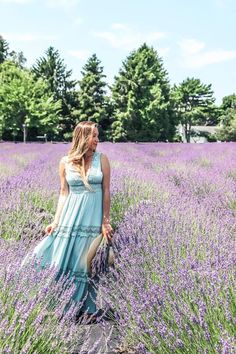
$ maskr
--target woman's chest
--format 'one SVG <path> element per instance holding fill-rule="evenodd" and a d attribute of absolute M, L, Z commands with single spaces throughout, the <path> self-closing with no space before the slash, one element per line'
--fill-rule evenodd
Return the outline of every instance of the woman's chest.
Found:
<path fill-rule="evenodd" d="M 78 171 L 71 167 L 67 167 L 69 168 L 66 168 L 66 179 L 69 185 L 84 185 L 84 183 L 81 177 L 81 175 Z M 96 166 L 91 166 L 87 171 L 87 176 L 89 184 L 91 183 L 92 184 L 102 183 L 103 178 L 103 174 L 100 168 Z"/>

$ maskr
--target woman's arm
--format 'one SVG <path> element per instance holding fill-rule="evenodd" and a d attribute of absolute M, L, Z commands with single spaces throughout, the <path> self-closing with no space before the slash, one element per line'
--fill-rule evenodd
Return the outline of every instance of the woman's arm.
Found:
<path fill-rule="evenodd" d="M 110 239 L 112 235 L 111 234 L 113 230 L 110 224 L 110 164 L 108 159 L 106 155 L 102 154 L 101 159 L 101 166 L 103 174 L 103 180 L 102 184 L 103 192 L 103 214 L 102 227 L 102 231 L 103 235 L 108 237 Z"/>
<path fill-rule="evenodd" d="M 63 159 L 64 158 L 62 158 L 59 164 L 59 168 L 60 184 L 60 191 L 58 203 L 57 208 L 54 219 L 54 223 L 58 224 L 62 210 L 66 200 L 69 193 L 69 188 L 68 184 L 66 180 L 65 171 L 65 163 Z"/>
<path fill-rule="evenodd" d="M 53 231 L 57 226 L 59 222 L 61 213 L 64 205 L 69 193 L 69 188 L 68 184 L 66 180 L 65 173 L 65 163 L 63 157 L 60 161 L 59 166 L 60 187 L 60 192 L 57 207 L 56 212 L 54 217 L 54 221 L 49 225 L 46 227 L 45 232 L 49 234 L 51 234 Z"/>

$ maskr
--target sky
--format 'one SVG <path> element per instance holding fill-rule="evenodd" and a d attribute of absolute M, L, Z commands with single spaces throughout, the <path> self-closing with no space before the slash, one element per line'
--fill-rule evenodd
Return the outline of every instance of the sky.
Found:
<path fill-rule="evenodd" d="M 171 85 L 180 83 L 188 77 L 198 78 L 205 84 L 211 84 L 217 104 L 221 104 L 223 97 L 236 92 L 236 0 L 114 0 L 0 0 L 0 33 L 8 42 L 11 50 L 22 51 L 27 60 L 26 66 L 31 67 L 39 57 L 45 56 L 45 51 L 51 46 L 58 50 L 68 69 L 72 69 L 74 79 L 81 80 L 81 70 L 90 56 L 95 53 L 101 62 L 108 85 L 112 85 L 114 79 L 127 56 L 145 42 L 154 48 L 162 59 Z"/>

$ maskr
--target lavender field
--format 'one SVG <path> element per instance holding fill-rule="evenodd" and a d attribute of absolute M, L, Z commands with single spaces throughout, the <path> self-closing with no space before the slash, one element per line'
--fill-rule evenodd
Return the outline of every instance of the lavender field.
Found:
<path fill-rule="evenodd" d="M 236 143 L 181 144 L 153 143 L 100 143 L 98 149 L 109 157 L 112 169 L 111 184 L 111 219 L 115 232 L 115 241 L 119 251 L 115 269 L 102 279 L 100 291 L 100 302 L 114 309 L 121 353 L 235 353 L 236 325 L 236 294 L 235 289 L 236 237 Z M 54 270 L 48 269 L 36 272 L 32 267 L 20 272 L 20 264 L 25 253 L 44 237 L 44 228 L 52 219 L 55 212 L 59 190 L 58 164 L 61 157 L 67 154 L 69 144 L 24 144 L 0 143 L 0 349 L 0 353 L 75 353 L 84 340 L 83 328 L 72 321 L 75 305 L 61 321 L 62 310 L 73 292 L 73 286 L 68 279 L 62 278 L 57 282 L 53 282 Z M 94 345 L 85 353 L 98 353 Z"/>

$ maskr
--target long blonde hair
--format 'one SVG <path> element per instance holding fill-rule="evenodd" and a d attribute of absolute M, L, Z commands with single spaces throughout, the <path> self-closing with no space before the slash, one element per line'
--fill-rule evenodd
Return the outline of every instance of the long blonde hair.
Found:
<path fill-rule="evenodd" d="M 68 153 L 68 162 L 73 164 L 80 174 L 83 181 L 86 187 L 90 190 L 92 190 L 92 189 L 88 182 L 88 176 L 86 176 L 85 169 L 85 162 L 84 157 L 86 153 L 89 149 L 89 140 L 93 134 L 94 130 L 97 126 L 97 123 L 90 121 L 82 121 L 77 124 L 73 132 L 72 146 Z"/>

